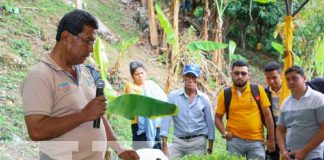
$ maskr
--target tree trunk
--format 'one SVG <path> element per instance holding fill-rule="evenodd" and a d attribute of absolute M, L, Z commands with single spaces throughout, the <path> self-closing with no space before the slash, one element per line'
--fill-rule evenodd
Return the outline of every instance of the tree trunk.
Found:
<path fill-rule="evenodd" d="M 205 0 L 205 9 L 203 21 L 203 27 L 202 27 L 203 29 L 202 34 L 203 32 L 202 36 L 203 35 L 202 39 L 207 41 L 208 39 L 208 21 L 210 14 L 209 5 L 209 1 L 207 0 Z"/>
<path fill-rule="evenodd" d="M 239 38 L 240 44 L 240 48 L 245 49 L 246 49 L 245 36 L 246 38 L 246 27 L 245 29 L 244 25 L 239 25 L 239 29 L 240 33 L 239 36 L 240 40 Z"/>
<path fill-rule="evenodd" d="M 220 18 L 217 14 L 216 22 L 215 37 L 215 42 L 222 43 L 223 41 L 223 36 L 222 31 L 223 21 L 221 16 Z M 219 70 L 222 70 L 223 68 L 223 60 L 224 62 L 223 54 L 223 50 L 217 50 L 215 51 L 214 52 L 213 61 L 217 66 Z"/>
<path fill-rule="evenodd" d="M 173 18 L 172 23 L 174 31 L 175 42 L 176 43 L 172 45 L 172 51 L 170 52 L 169 61 L 170 61 L 169 72 L 165 88 L 165 92 L 168 94 L 170 91 L 172 86 L 172 82 L 176 73 L 175 71 L 176 65 L 176 60 L 178 56 L 179 52 L 179 28 L 178 24 L 179 16 L 179 0 L 172 0 L 172 4 L 173 14 L 172 12 Z"/>
<path fill-rule="evenodd" d="M 154 1 L 152 0 L 147 0 L 147 5 L 149 17 L 149 21 L 150 35 L 150 40 L 152 48 L 156 48 L 158 45 L 158 38 L 157 27 L 155 19 L 155 18 Z"/>

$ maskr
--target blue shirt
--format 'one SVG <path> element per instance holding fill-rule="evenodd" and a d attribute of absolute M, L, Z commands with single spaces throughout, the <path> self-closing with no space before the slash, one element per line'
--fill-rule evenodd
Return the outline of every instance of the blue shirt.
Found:
<path fill-rule="evenodd" d="M 168 103 L 172 103 L 177 105 L 179 109 L 178 115 L 173 116 L 169 116 L 162 119 L 160 136 L 168 137 L 171 121 L 172 119 L 174 123 L 174 136 L 181 137 L 197 135 L 207 135 L 209 140 L 214 140 L 215 134 L 214 119 L 209 98 L 203 93 L 197 90 L 197 94 L 192 102 L 193 103 L 189 103 L 189 98 L 185 93 L 183 88 L 178 90 L 171 92 L 168 97 Z"/>

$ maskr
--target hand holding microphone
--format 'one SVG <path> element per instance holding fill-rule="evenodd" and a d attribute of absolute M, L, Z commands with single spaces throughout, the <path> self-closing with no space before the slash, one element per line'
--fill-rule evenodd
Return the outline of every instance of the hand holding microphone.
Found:
<path fill-rule="evenodd" d="M 103 96 L 104 94 L 104 90 L 105 84 L 103 80 L 99 79 L 98 81 L 97 79 L 96 86 L 97 89 L 96 90 L 96 97 Z M 100 117 L 98 118 L 95 120 L 94 120 L 93 124 L 93 128 L 100 128 Z"/>

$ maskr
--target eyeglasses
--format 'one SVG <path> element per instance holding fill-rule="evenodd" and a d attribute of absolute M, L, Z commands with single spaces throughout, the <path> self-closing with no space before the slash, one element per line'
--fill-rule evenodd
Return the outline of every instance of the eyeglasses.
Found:
<path fill-rule="evenodd" d="M 242 75 L 242 77 L 248 76 L 246 75 L 249 73 L 245 72 L 241 72 L 235 71 L 236 72 L 231 72 L 236 76 Z"/>
<path fill-rule="evenodd" d="M 95 44 L 95 40 L 89 40 L 85 39 L 78 35 L 75 36 L 77 37 L 83 41 L 87 43 L 87 45 L 92 46 Z"/>

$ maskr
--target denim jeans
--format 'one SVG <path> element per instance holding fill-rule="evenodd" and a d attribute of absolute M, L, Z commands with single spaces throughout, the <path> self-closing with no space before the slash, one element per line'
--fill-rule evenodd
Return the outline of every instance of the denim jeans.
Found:
<path fill-rule="evenodd" d="M 265 158 L 265 152 L 264 145 L 262 141 L 254 140 L 245 140 L 237 137 L 233 137 L 231 140 L 227 140 L 227 149 L 230 153 L 235 155 L 244 157 L 249 160 L 251 159 L 256 160 L 254 159 L 260 160 L 264 160 Z"/>

